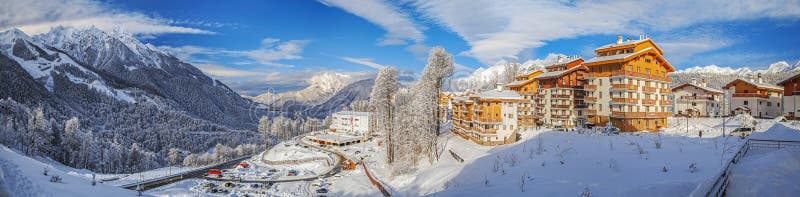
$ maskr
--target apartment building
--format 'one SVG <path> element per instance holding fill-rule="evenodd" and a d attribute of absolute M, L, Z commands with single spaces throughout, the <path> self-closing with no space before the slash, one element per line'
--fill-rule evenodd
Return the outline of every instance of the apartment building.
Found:
<path fill-rule="evenodd" d="M 723 114 L 723 107 L 724 92 L 721 90 L 713 88 L 707 86 L 705 79 L 702 79 L 699 84 L 695 78 L 692 82 L 679 85 L 671 89 L 674 96 L 674 116 L 695 117 L 702 117 L 719 116 Z"/>
<path fill-rule="evenodd" d="M 585 123 L 585 117 L 582 112 L 585 107 L 583 87 L 584 83 L 584 76 L 587 70 L 586 67 L 582 66 L 583 59 L 576 56 L 568 58 L 559 57 L 556 63 L 545 68 L 549 71 L 533 78 L 539 82 L 539 93 L 534 98 L 534 102 L 537 104 L 535 109 L 543 125 L 552 128 L 574 128 Z"/>
<path fill-rule="evenodd" d="M 521 95 L 525 101 L 520 103 L 519 104 L 517 110 L 517 117 L 519 125 L 518 125 L 521 130 L 529 130 L 533 129 L 537 126 L 537 122 L 540 122 L 539 116 L 536 116 L 536 105 L 534 98 L 539 95 L 538 87 L 539 85 L 538 81 L 533 78 L 544 73 L 544 71 L 538 70 L 531 72 L 516 76 L 514 81 L 506 85 L 509 90 L 514 91 Z"/>
<path fill-rule="evenodd" d="M 777 84 L 783 87 L 782 108 L 782 113 L 787 119 L 792 120 L 800 120 L 800 85 L 797 84 L 800 83 L 800 73 L 779 81 Z"/>
<path fill-rule="evenodd" d="M 582 64 L 588 68 L 588 72 L 585 76 L 587 84 L 583 87 L 586 94 L 584 99 L 589 108 L 584 111 L 590 124 L 604 126 L 609 123 L 623 131 L 639 131 L 643 130 L 656 131 L 667 126 L 667 117 L 672 116 L 672 105 L 670 84 L 672 80 L 667 74 L 676 71 L 664 57 L 662 49 L 651 40 L 645 36 L 640 35 L 638 40 L 628 39 L 624 41 L 621 36 L 617 36 L 616 42 L 595 49 L 596 57 L 587 60 Z"/>
<path fill-rule="evenodd" d="M 728 93 L 730 104 L 730 114 L 736 115 L 741 114 L 748 114 L 755 117 L 762 118 L 774 118 L 782 115 L 781 101 L 782 94 L 784 90 L 783 87 L 770 84 L 764 83 L 759 74 L 757 79 L 736 79 L 730 82 L 723 87 Z"/>
<path fill-rule="evenodd" d="M 517 110 L 520 105 L 526 102 L 520 94 L 514 91 L 506 89 L 502 85 L 498 85 L 496 89 L 486 90 L 476 93 L 455 98 L 452 103 L 453 107 L 452 123 L 454 127 L 451 131 L 461 137 L 482 145 L 500 145 L 516 142 L 519 129 L 518 114 Z"/>

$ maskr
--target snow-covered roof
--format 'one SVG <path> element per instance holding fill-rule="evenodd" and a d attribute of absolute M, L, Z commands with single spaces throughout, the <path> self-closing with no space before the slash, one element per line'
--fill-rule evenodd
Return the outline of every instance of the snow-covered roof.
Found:
<path fill-rule="evenodd" d="M 621 54 L 612 55 L 606 56 L 602 56 L 594 57 L 590 59 L 585 61 L 584 64 L 606 61 L 610 60 L 614 60 L 623 59 L 637 55 L 652 49 L 652 47 L 649 47 L 642 50 L 633 53 Z"/>
<path fill-rule="evenodd" d="M 796 73 L 796 74 L 789 76 L 786 77 L 780 80 L 778 80 L 780 81 L 776 84 L 781 85 L 786 82 L 790 80 L 795 78 L 800 77 L 800 73 Z M 800 64 L 799 62 L 798 64 Z"/>
<path fill-rule="evenodd" d="M 512 86 L 519 85 L 527 81 L 528 80 L 516 80 L 518 81 L 514 81 L 506 85 L 508 86 Z"/>
<path fill-rule="evenodd" d="M 607 48 L 611 48 L 621 46 L 637 44 L 643 42 L 650 40 L 651 39 L 647 38 L 645 39 L 636 40 L 624 41 L 619 44 L 615 43 L 614 43 L 602 46 L 595 49 L 596 50 L 604 49 Z"/>
<path fill-rule="evenodd" d="M 717 93 L 721 93 L 719 94 L 725 93 L 721 90 L 705 86 L 703 86 L 696 84 L 688 83 L 684 83 L 672 88 L 674 90 L 678 88 L 680 88 L 684 86 L 693 86 L 700 89 L 707 91 Z"/>
<path fill-rule="evenodd" d="M 748 138 L 756 140 L 770 140 L 791 141 L 800 141 L 800 130 L 794 129 L 786 126 L 780 123 L 776 123 L 771 127 L 764 132 L 755 132 Z"/>
<path fill-rule="evenodd" d="M 472 96 L 476 97 L 494 99 L 522 99 L 521 95 L 514 91 L 510 90 L 497 91 L 496 89 L 492 89 L 490 90 L 486 90 L 481 92 L 474 95 Z"/>
<path fill-rule="evenodd" d="M 734 79 L 734 80 L 726 84 L 728 85 L 724 86 L 727 87 L 732 83 L 738 80 L 760 88 L 776 89 L 781 90 L 783 89 L 783 87 L 771 84 L 764 83 L 760 83 L 744 79 Z"/>
<path fill-rule="evenodd" d="M 554 77 L 560 76 L 563 74 L 565 74 L 581 68 L 586 68 L 582 66 L 577 66 L 566 70 L 558 71 L 547 72 L 542 74 L 535 77 L 533 78 L 536 79 L 540 79 Z"/>
<path fill-rule="evenodd" d="M 369 114 L 369 112 L 364 112 L 348 111 L 340 111 L 333 114 L 338 115 L 347 115 L 364 116 L 368 116 Z"/>

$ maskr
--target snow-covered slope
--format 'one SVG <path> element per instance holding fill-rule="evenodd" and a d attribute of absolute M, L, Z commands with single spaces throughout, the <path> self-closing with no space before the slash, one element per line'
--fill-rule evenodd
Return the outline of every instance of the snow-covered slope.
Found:
<path fill-rule="evenodd" d="M 325 72 L 313 76 L 305 81 L 310 85 L 302 90 L 279 93 L 268 92 L 251 98 L 251 100 L 261 103 L 268 104 L 281 105 L 289 101 L 295 101 L 310 104 L 316 104 L 324 101 L 328 99 L 337 92 L 352 82 L 355 77 L 343 73 L 329 72 Z"/>
<path fill-rule="evenodd" d="M 456 78 L 453 82 L 457 85 L 453 88 L 457 90 L 474 89 L 480 89 L 492 86 L 498 81 L 505 71 L 506 65 L 511 62 L 505 60 L 501 60 L 486 68 L 480 67 L 468 75 L 460 78 Z M 546 65 L 556 62 L 559 56 L 566 56 L 562 54 L 550 54 L 544 59 L 528 60 L 522 63 L 520 67 L 521 72 L 529 72 L 537 70 L 543 70 Z"/>
<path fill-rule="evenodd" d="M 95 186 L 90 185 L 91 179 L 78 174 L 85 174 L 87 170 L 78 170 L 45 160 L 45 162 L 28 157 L 9 148 L 0 144 L 0 196 L 7 196 L 11 197 L 20 196 L 62 196 L 66 197 L 73 196 L 136 196 L 134 191 L 97 182 Z M 60 176 L 63 180 L 59 183 L 50 182 L 51 176 Z M 48 168 L 48 177 L 43 174 L 45 168 Z"/>

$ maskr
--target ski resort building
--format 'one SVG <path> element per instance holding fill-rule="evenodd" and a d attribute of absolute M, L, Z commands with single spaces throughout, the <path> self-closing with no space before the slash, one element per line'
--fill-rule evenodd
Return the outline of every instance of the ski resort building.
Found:
<path fill-rule="evenodd" d="M 705 79 L 704 79 L 698 84 L 696 79 L 693 79 L 691 83 L 685 83 L 677 86 L 671 89 L 674 96 L 674 113 L 676 116 L 697 117 L 703 117 L 718 116 L 723 114 L 723 107 L 724 92 L 721 90 L 712 88 L 707 86 Z"/>
<path fill-rule="evenodd" d="M 548 72 L 537 76 L 533 78 L 539 82 L 539 93 L 535 97 L 536 109 L 537 115 L 545 126 L 553 128 L 574 128 L 578 125 L 582 125 L 585 121 L 585 117 L 582 112 L 585 108 L 583 87 L 584 83 L 584 78 L 587 68 L 581 64 L 584 60 L 578 57 L 564 58 L 560 56 L 555 64 L 546 67 Z"/>
<path fill-rule="evenodd" d="M 622 131 L 639 131 L 643 130 L 656 131 L 667 126 L 667 117 L 672 116 L 672 105 L 670 84 L 672 80 L 667 74 L 676 71 L 663 56 L 663 51 L 651 39 L 641 35 L 638 40 L 628 39 L 624 41 L 621 36 L 617 36 L 616 42 L 595 49 L 596 57 L 587 60 L 582 64 L 588 68 L 588 72 L 585 77 L 587 83 L 584 87 L 586 94 L 584 100 L 588 105 L 588 109 L 584 111 L 590 124 L 601 126 L 611 123 Z"/>
<path fill-rule="evenodd" d="M 730 82 L 723 87 L 728 93 L 730 104 L 730 113 L 735 115 L 742 114 L 748 114 L 755 117 L 762 118 L 774 118 L 782 115 L 781 110 L 781 98 L 784 90 L 783 87 L 764 83 L 759 74 L 757 79 L 736 79 Z"/>
<path fill-rule="evenodd" d="M 506 85 L 508 89 L 516 92 L 522 96 L 525 102 L 519 103 L 517 110 L 518 127 L 522 130 L 531 129 L 538 125 L 541 125 L 542 120 L 540 119 L 541 115 L 536 115 L 536 102 L 535 98 L 538 98 L 539 94 L 538 88 L 539 84 L 535 77 L 544 73 L 544 71 L 539 70 L 516 76 L 514 81 Z"/>
<path fill-rule="evenodd" d="M 522 104 L 526 102 L 520 94 L 514 91 L 506 89 L 502 85 L 498 85 L 496 89 L 486 90 L 454 99 L 453 108 L 452 123 L 454 127 L 451 131 L 461 137 L 482 145 L 501 145 L 515 142 L 520 129 L 518 119 L 518 109 Z"/>
<path fill-rule="evenodd" d="M 305 136 L 308 140 L 321 145 L 342 146 L 350 145 L 367 141 L 370 137 L 369 122 L 370 117 L 368 112 L 344 111 L 339 111 L 331 115 L 331 124 L 328 130 L 309 133 Z"/>
<path fill-rule="evenodd" d="M 782 80 L 777 83 L 783 87 L 782 108 L 783 116 L 790 120 L 800 120 L 800 74 L 797 74 Z"/>

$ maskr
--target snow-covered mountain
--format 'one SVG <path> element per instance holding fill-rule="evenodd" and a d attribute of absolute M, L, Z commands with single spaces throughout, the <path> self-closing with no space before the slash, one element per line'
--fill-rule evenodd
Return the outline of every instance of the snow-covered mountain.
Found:
<path fill-rule="evenodd" d="M 310 104 L 315 104 L 326 101 L 337 92 L 358 78 L 344 73 L 330 72 L 324 72 L 313 76 L 305 81 L 310 85 L 301 90 L 279 93 L 275 93 L 269 92 L 250 98 L 252 100 L 260 103 L 278 105 L 282 105 L 289 101 L 295 101 Z"/>
<path fill-rule="evenodd" d="M 500 79 L 504 74 L 506 67 L 510 62 L 506 60 L 501 60 L 486 68 L 482 67 L 477 69 L 470 74 L 466 76 L 453 80 L 453 87 L 450 88 L 455 91 L 459 91 L 467 89 L 480 89 L 493 86 L 495 82 L 500 82 Z M 528 60 L 520 64 L 520 72 L 523 73 L 539 70 L 544 70 L 544 67 L 557 61 L 559 56 L 566 56 L 562 54 L 550 54 L 544 59 Z"/>
<path fill-rule="evenodd" d="M 736 68 L 736 69 L 729 67 L 722 67 L 715 65 L 702 66 L 697 66 L 681 70 L 676 71 L 675 73 L 714 73 L 718 74 L 739 75 L 744 75 L 762 73 L 762 74 L 769 73 L 774 73 L 791 72 L 800 70 L 800 61 L 795 64 L 796 65 L 791 65 L 784 61 L 780 61 L 771 64 L 765 69 L 753 70 L 747 67 Z"/>

